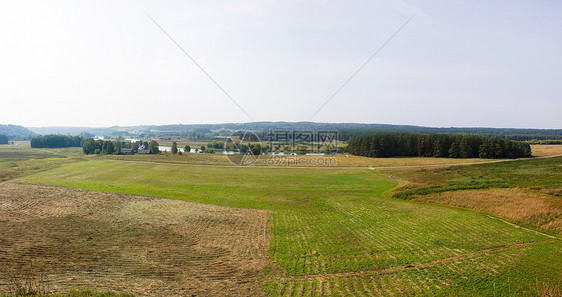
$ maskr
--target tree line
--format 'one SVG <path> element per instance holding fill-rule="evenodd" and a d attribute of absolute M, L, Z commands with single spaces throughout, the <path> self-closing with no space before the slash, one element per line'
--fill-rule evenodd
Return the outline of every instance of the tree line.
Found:
<path fill-rule="evenodd" d="M 539 140 L 533 139 L 534 140 L 526 141 L 524 142 L 530 144 L 548 145 L 555 145 L 562 144 L 562 139 L 558 140 L 552 139 Z"/>
<path fill-rule="evenodd" d="M 77 136 L 53 135 L 44 135 L 40 136 L 32 137 L 30 144 L 31 148 L 52 148 L 73 147 L 78 147 L 82 146 L 83 137 Z"/>
<path fill-rule="evenodd" d="M 0 135 L 0 144 L 8 144 L 9 142 L 9 137 L 6 135 Z"/>
<path fill-rule="evenodd" d="M 4 135 L 8 137 L 9 137 L 10 140 L 29 140 L 36 134 L 23 126 L 15 125 L 7 124 L 9 125 L 0 124 L 0 135 Z"/>
<path fill-rule="evenodd" d="M 350 153 L 356 155 L 370 157 L 395 157 L 399 156 L 416 157 L 438 157 L 461 158 L 508 158 L 531 157 L 531 149 L 529 144 L 502 139 L 468 135 L 428 134 L 406 133 L 378 133 L 360 136 L 351 139 L 346 149 Z"/>
<path fill-rule="evenodd" d="M 82 146 L 84 154 L 101 154 L 105 155 L 112 154 L 121 154 L 123 149 L 130 149 L 135 153 L 139 151 L 139 149 L 146 150 L 151 154 L 160 154 L 159 145 L 157 141 L 151 140 L 150 142 L 144 141 L 133 142 L 129 141 L 113 140 L 95 140 L 92 138 L 86 138 L 83 142 Z"/>

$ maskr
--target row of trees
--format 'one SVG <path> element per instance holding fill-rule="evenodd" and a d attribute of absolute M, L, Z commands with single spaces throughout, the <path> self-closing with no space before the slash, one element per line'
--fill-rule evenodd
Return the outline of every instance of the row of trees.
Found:
<path fill-rule="evenodd" d="M 172 144 L 171 148 L 171 152 L 173 155 L 178 154 L 182 155 L 182 151 L 179 151 L 177 146 L 177 142 L 174 141 Z M 189 153 L 191 151 L 191 147 L 189 145 L 185 145 L 183 149 L 183 150 L 185 153 Z"/>
<path fill-rule="evenodd" d="M 527 143 L 532 144 L 549 145 L 562 144 L 562 139 L 558 140 L 552 139 L 548 139 L 544 140 L 538 140 L 524 141 Z"/>
<path fill-rule="evenodd" d="M 45 135 L 41 136 L 37 136 L 32 138 L 30 144 L 32 148 L 52 148 L 73 147 L 78 147 L 82 146 L 83 138 L 79 136 L 52 135 Z"/>
<path fill-rule="evenodd" d="M 244 155 L 249 152 L 254 155 L 264 154 L 265 153 L 278 152 L 302 154 L 306 154 L 308 152 L 315 152 L 315 147 L 311 147 L 301 144 L 295 146 L 291 145 L 275 144 L 271 145 L 258 143 L 249 143 L 247 144 L 230 142 L 214 141 L 201 146 L 198 150 L 202 152 L 214 153 L 217 150 L 228 150 L 237 151 Z M 327 154 L 334 153 L 337 148 L 326 146 L 324 146 L 320 149 L 316 150 Z M 172 147 L 172 153 L 174 150 L 172 145 Z"/>
<path fill-rule="evenodd" d="M 9 140 L 9 137 L 6 135 L 0 135 L 0 144 L 8 144 Z"/>
<path fill-rule="evenodd" d="M 259 155 L 265 152 L 269 152 L 269 146 L 265 144 L 264 146 L 259 143 L 253 143 L 255 144 L 250 143 L 246 144 L 242 143 L 237 143 L 229 142 L 225 143 L 221 141 L 214 141 L 212 142 L 206 144 L 208 145 L 201 145 L 199 151 L 201 152 L 214 153 L 216 149 L 220 150 L 224 149 L 229 150 L 238 151 L 242 154 L 250 153 L 254 155 Z M 172 149 L 173 152 L 173 146 Z"/>
<path fill-rule="evenodd" d="M 439 134 L 392 133 L 381 133 L 360 136 L 351 139 L 347 147 L 348 152 L 355 155 L 370 157 L 386 157 L 405 156 L 465 158 L 510 158 L 527 157 L 531 156 L 531 149 L 529 144 L 502 139 L 474 136 Z"/>
<path fill-rule="evenodd" d="M 144 149 L 148 149 L 150 154 L 160 154 L 158 142 L 152 140 L 149 142 L 141 142 L 143 141 L 135 142 L 115 140 L 114 141 L 108 140 L 95 140 L 92 138 L 88 138 L 83 141 L 82 147 L 84 154 L 121 154 L 121 148 L 130 149 L 134 152 L 138 152 L 140 148 Z"/>
<path fill-rule="evenodd" d="M 267 146 L 265 145 L 263 146 L 259 143 L 251 144 L 251 143 L 247 145 L 245 144 L 240 144 L 238 145 L 239 151 L 242 154 L 247 154 L 248 152 L 252 154 L 253 155 L 261 155 L 263 151 L 267 150 Z"/>
<path fill-rule="evenodd" d="M 207 143 L 206 148 L 211 149 L 209 148 L 218 149 L 225 149 L 225 143 L 222 141 L 216 141 L 217 140 Z"/>

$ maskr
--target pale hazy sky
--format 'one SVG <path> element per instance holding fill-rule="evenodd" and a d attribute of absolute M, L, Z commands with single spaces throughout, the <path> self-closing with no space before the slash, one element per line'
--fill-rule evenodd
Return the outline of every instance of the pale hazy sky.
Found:
<path fill-rule="evenodd" d="M 429 0 L 335 1 L 246 1 L 52 1 L 0 0 L 0 124 L 18 124 L 26 126 L 98 126 L 156 124 L 242 122 L 251 121 L 147 18 L 149 13 L 256 121 L 305 121 L 415 12 L 415 17 L 341 92 L 314 117 L 312 121 L 405 124 L 435 126 L 466 126 L 562 128 L 562 1 L 433 1 Z"/>

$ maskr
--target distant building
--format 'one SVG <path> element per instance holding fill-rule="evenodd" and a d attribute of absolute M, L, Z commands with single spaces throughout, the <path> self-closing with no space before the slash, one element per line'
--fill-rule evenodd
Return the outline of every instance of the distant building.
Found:
<path fill-rule="evenodd" d="M 150 150 L 139 149 L 138 152 L 138 154 L 150 154 Z"/>
<path fill-rule="evenodd" d="M 125 148 L 121 148 L 120 151 L 120 153 L 126 155 L 130 155 L 134 154 L 134 151 L 131 149 Z"/>

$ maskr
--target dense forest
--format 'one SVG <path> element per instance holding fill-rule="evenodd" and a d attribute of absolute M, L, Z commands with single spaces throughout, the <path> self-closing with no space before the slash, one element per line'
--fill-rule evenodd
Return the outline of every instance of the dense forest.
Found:
<path fill-rule="evenodd" d="M 0 135 L 0 144 L 8 144 L 9 139 L 7 135 Z"/>
<path fill-rule="evenodd" d="M 250 131 L 256 134 L 263 141 L 271 131 L 332 131 L 337 132 L 338 141 L 349 141 L 351 138 L 371 133 L 407 133 L 472 135 L 520 141 L 546 140 L 551 141 L 562 141 L 562 129 L 531 129 L 509 128 L 492 128 L 470 127 L 466 128 L 458 127 L 441 128 L 405 125 L 371 124 L 349 123 L 326 123 L 304 122 L 253 122 L 247 123 L 204 124 L 190 125 L 143 126 L 148 135 L 163 136 L 171 136 L 178 135 L 192 140 L 211 139 L 216 136 L 227 136 L 236 131 Z"/>
<path fill-rule="evenodd" d="M 23 127 L 18 125 L 6 125 L 0 124 L 0 135 L 5 135 L 9 137 L 9 139 L 14 140 L 29 140 L 34 134 L 34 133 L 26 128 Z"/>
<path fill-rule="evenodd" d="M 421 157 L 439 157 L 462 158 L 506 158 L 531 157 L 531 149 L 529 144 L 502 139 L 478 136 L 438 134 L 396 133 L 378 133 L 365 135 L 351 139 L 347 147 L 348 152 L 355 155 L 370 157 L 394 157 L 398 156 Z"/>
<path fill-rule="evenodd" d="M 442 128 L 406 125 L 374 124 L 350 123 L 329 123 L 307 122 L 251 122 L 247 123 L 202 124 L 183 125 L 179 124 L 175 125 L 146 126 L 142 126 L 143 130 L 154 131 L 169 132 L 190 131 L 196 131 L 200 133 L 222 130 L 242 130 L 256 132 L 266 132 L 270 130 L 300 131 L 315 130 L 349 131 L 362 133 L 369 132 L 412 132 L 428 134 L 447 133 L 461 134 L 512 135 L 562 135 L 562 129 L 537 129 L 503 128 L 463 127 L 456 127 Z"/>
<path fill-rule="evenodd" d="M 542 143 L 551 143 L 562 142 L 562 129 L 535 129 L 501 128 L 463 127 L 453 127 L 443 128 L 403 125 L 344 123 L 289 122 L 251 122 L 246 123 L 200 124 L 155 125 L 122 127 L 116 126 L 104 128 L 76 127 L 52 127 L 30 128 L 34 132 L 41 134 L 53 134 L 78 135 L 89 137 L 94 135 L 105 136 L 116 136 L 142 138 L 148 138 L 152 137 L 171 140 L 175 137 L 188 140 L 202 140 L 212 141 L 218 136 L 226 137 L 237 131 L 250 131 L 256 134 L 263 141 L 271 131 L 337 131 L 339 141 L 347 141 L 354 137 L 371 133 L 406 133 L 439 134 L 474 135 L 520 141 L 545 141 Z"/>
<path fill-rule="evenodd" d="M 79 136 L 50 135 L 45 135 L 41 136 L 37 136 L 32 138 L 30 144 L 32 148 L 52 148 L 73 147 L 80 147 L 82 144 L 83 138 Z"/>
<path fill-rule="evenodd" d="M 562 144 L 562 138 L 560 139 L 535 139 L 523 141 L 526 143 L 532 144 L 547 145 Z"/>

